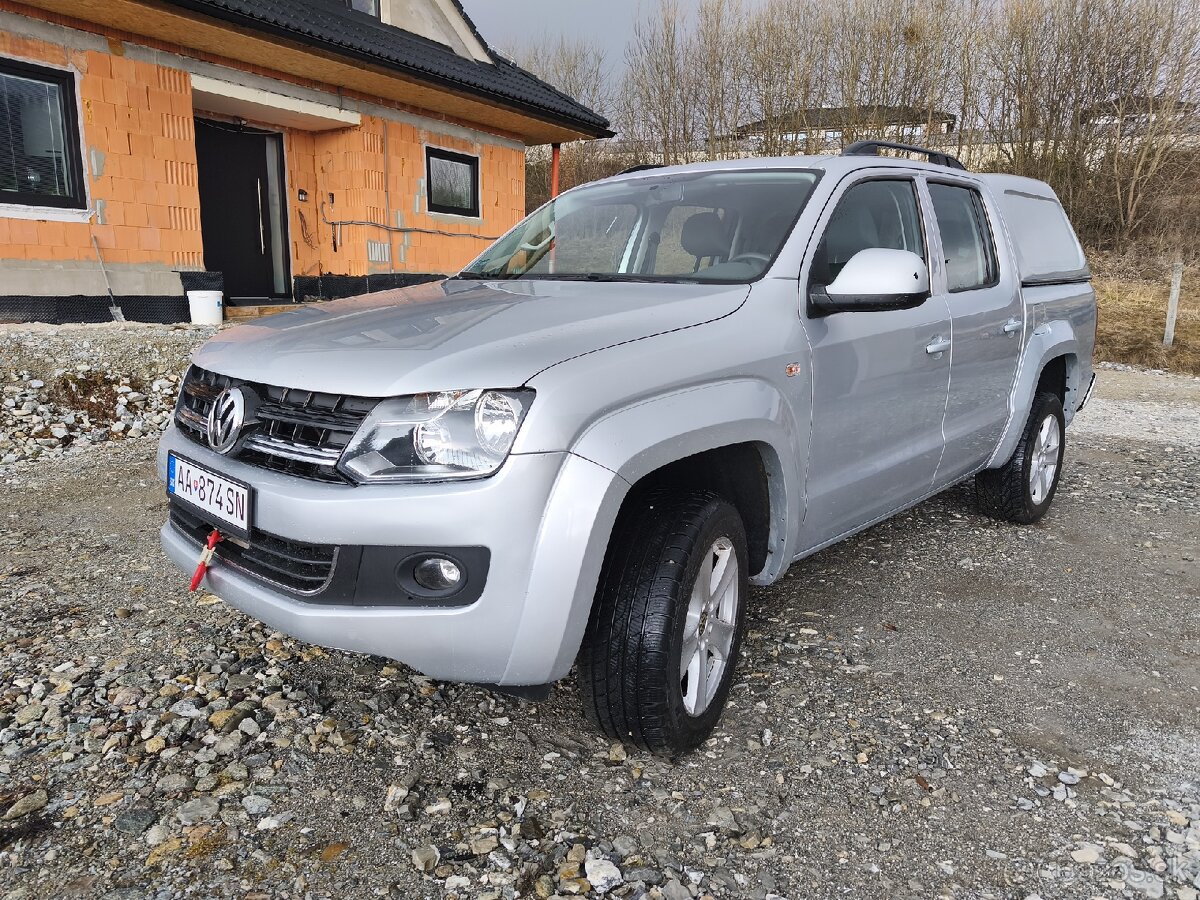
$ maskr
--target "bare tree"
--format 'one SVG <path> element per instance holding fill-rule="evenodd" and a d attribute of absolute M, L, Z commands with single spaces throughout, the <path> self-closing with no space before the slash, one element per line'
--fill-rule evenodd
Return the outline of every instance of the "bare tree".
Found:
<path fill-rule="evenodd" d="M 693 17 L 685 16 L 680 0 L 654 0 L 625 49 L 625 72 L 611 92 L 603 53 L 585 42 L 546 41 L 517 55 L 521 62 L 563 90 L 607 114 L 620 134 L 618 141 L 585 143 L 564 149 L 563 174 L 566 185 L 605 176 L 635 162 L 674 163 L 715 156 L 827 152 L 861 137 L 900 139 L 952 147 L 973 167 L 998 169 L 1047 180 L 1055 187 L 1088 243 L 1121 245 L 1179 225 L 1182 210 L 1197 208 L 1195 182 L 1200 170 L 1200 0 L 760 0 L 701 0 Z M 530 199 L 548 194 L 548 155 L 530 152 Z"/>
<path fill-rule="evenodd" d="M 696 126 L 704 140 L 709 156 L 724 157 L 731 155 L 737 142 L 736 132 L 746 112 L 745 92 L 747 76 L 746 56 L 741 38 L 745 13 L 741 0 L 701 0 L 696 17 L 696 25 L 690 41 L 689 56 L 694 66 L 694 74 L 689 80 L 697 93 Z"/>
<path fill-rule="evenodd" d="M 1114 233 L 1122 243 L 1154 216 L 1153 198 L 1169 199 L 1196 176 L 1196 153 L 1186 146 L 1200 126 L 1200 108 L 1196 103 L 1200 89 L 1200 19 L 1193 4 L 1133 0 L 1126 5 L 1112 96 L 1086 112 L 1102 122 L 1100 182 L 1108 182 Z"/>
<path fill-rule="evenodd" d="M 1069 208 L 1084 194 L 1090 137 L 1079 111 L 1105 95 L 1103 57 L 1110 49 L 1108 8 L 1124 0 L 1007 0 L 996 7 L 985 24 L 983 41 L 984 69 L 980 74 L 986 82 L 980 108 L 998 168 L 1052 181 Z"/>
<path fill-rule="evenodd" d="M 886 4 L 876 0 L 849 0 L 828 17 L 832 27 L 829 36 L 831 77 L 842 121 L 838 123 L 842 142 L 872 137 L 885 138 L 927 139 L 952 101 L 949 90 L 956 61 L 955 47 L 963 35 L 954 27 L 956 0 L 903 0 Z"/>
<path fill-rule="evenodd" d="M 769 0 L 745 22 L 740 35 L 745 51 L 747 92 L 752 112 L 756 118 L 752 150 L 770 156 L 819 150 L 820 139 L 813 134 L 821 125 L 810 118 L 810 111 L 823 107 L 829 98 L 827 56 L 822 52 L 814 52 L 814 48 L 821 47 L 829 28 L 829 16 L 822 0 Z"/>
<path fill-rule="evenodd" d="M 625 140 L 652 151 L 655 161 L 666 164 L 688 162 L 696 153 L 698 103 L 695 87 L 695 71 L 688 51 L 690 42 L 686 29 L 688 24 L 678 0 L 660 0 L 657 9 L 636 23 L 633 37 L 625 51 L 626 69 L 618 106 L 618 114 Z"/>
<path fill-rule="evenodd" d="M 509 55 L 521 66 L 537 75 L 582 104 L 598 112 L 608 110 L 611 100 L 606 57 L 603 49 L 583 38 L 551 37 L 544 35 L 541 39 L 513 50 Z"/>
<path fill-rule="evenodd" d="M 1150 198 L 1183 180 L 1195 154 L 1175 152 L 1195 134 L 1200 30 L 1193 0 L 1007 0 L 992 9 L 982 33 L 984 60 L 980 91 L 980 115 L 988 135 L 995 167 L 1049 181 L 1057 190 L 1080 228 L 1093 241 L 1126 242 L 1153 217 Z"/>
<path fill-rule="evenodd" d="M 544 36 L 541 40 L 513 50 L 510 54 L 517 63 L 573 98 L 599 113 L 610 117 L 613 103 L 607 60 L 601 48 L 583 39 L 551 38 Z M 615 173 L 613 158 L 603 141 L 582 141 L 563 146 L 561 157 L 560 187 L 564 189 Z M 526 207 L 532 211 L 549 199 L 551 189 L 550 155 L 546 148 L 533 148 L 527 152 L 526 175 Z"/>

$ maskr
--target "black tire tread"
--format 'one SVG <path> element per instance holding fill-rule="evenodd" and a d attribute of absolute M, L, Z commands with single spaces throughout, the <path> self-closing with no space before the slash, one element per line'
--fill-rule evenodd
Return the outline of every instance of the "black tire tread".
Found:
<path fill-rule="evenodd" d="M 726 504 L 715 492 L 699 491 L 680 496 L 660 491 L 628 503 L 614 528 L 578 662 L 578 675 L 585 714 L 592 724 L 612 739 L 627 742 L 654 753 L 674 753 L 680 749 L 671 728 L 668 713 L 668 682 L 663 670 L 672 665 L 669 646 L 677 615 L 675 602 L 699 535 L 716 507 Z"/>
<path fill-rule="evenodd" d="M 1018 524 L 1030 524 L 1040 518 L 1049 506 L 1049 500 L 1040 511 L 1031 507 L 1025 470 L 1026 457 L 1030 451 L 1037 424 L 1041 422 L 1047 411 L 1057 408 L 1061 419 L 1061 402 L 1056 394 L 1045 392 L 1036 395 L 1021 437 L 1013 454 L 1002 468 L 980 471 L 974 479 L 977 503 L 982 512 L 998 520 Z M 1063 429 L 1061 440 L 1065 451 L 1066 434 Z M 1058 476 L 1061 477 L 1061 459 Z"/>

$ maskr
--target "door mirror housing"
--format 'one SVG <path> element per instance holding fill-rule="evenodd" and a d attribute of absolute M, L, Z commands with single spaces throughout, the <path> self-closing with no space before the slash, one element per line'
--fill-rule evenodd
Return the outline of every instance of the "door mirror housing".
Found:
<path fill-rule="evenodd" d="M 858 252 L 846 263 L 834 281 L 826 287 L 814 286 L 809 293 L 808 303 L 810 315 L 823 316 L 838 312 L 902 310 L 920 306 L 930 295 L 929 269 L 921 258 L 912 251 L 881 248 L 868 248 Z"/>

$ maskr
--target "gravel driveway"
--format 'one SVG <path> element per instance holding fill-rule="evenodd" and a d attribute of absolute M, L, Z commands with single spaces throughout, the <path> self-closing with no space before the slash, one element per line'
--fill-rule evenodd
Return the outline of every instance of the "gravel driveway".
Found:
<path fill-rule="evenodd" d="M 533 704 L 430 680 L 384 660 L 315 648 L 271 632 L 207 595 L 191 597 L 156 545 L 167 504 L 152 471 L 153 437 L 103 441 L 0 470 L 0 868 L 0 897 L 490 898 L 595 895 L 636 898 L 1017 897 L 1196 897 L 1200 881 L 1200 497 L 1200 380 L 1103 368 L 1096 398 L 1070 434 L 1064 480 L 1051 515 L 1028 530 L 993 523 L 974 512 L 970 487 L 960 487 L 795 567 L 779 585 L 757 591 L 731 706 L 715 737 L 699 752 L 674 765 L 601 740 L 581 721 L 576 687 L 564 681 L 548 702 Z"/>

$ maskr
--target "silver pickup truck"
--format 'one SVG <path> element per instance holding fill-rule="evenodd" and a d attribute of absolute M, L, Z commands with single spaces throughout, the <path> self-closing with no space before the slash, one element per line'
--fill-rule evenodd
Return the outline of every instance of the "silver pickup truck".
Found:
<path fill-rule="evenodd" d="M 855 146 L 840 156 L 751 159 L 636 171 L 571 190 L 529 216 L 454 278 L 415 288 L 311 306 L 222 332 L 196 352 L 157 462 L 171 501 L 161 543 L 177 566 L 191 574 L 209 537 L 217 542 L 205 584 L 228 603 L 279 630 L 311 642 L 398 659 L 435 678 L 477 683 L 536 698 L 575 667 L 586 713 L 605 734 L 669 756 L 695 747 L 711 734 L 731 688 L 751 586 L 778 581 L 791 564 L 970 477 L 984 512 L 1009 522 L 1032 524 L 1050 508 L 1061 471 L 1065 429 L 1090 391 L 1096 312 L 1087 263 L 1062 207 L 1048 185 L 1014 176 L 969 174 L 951 157 L 920 150 L 929 162 L 877 155 L 878 145 Z"/>

